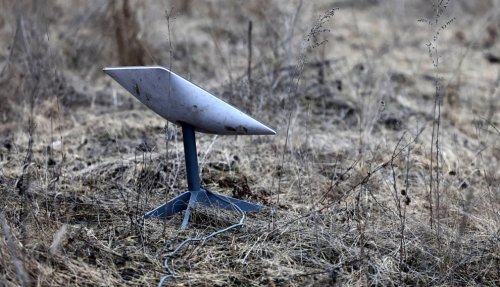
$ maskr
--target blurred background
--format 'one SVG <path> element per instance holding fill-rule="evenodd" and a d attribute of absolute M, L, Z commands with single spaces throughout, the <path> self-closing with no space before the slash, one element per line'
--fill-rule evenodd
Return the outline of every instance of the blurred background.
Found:
<path fill-rule="evenodd" d="M 223 1 L 97 1 L 0 1 L 0 220 L 2 224 L 0 246 L 0 285 L 152 285 L 163 274 L 162 255 L 187 236 L 222 227 L 237 219 L 234 215 L 203 210 L 196 213 L 193 231 L 178 231 L 180 216 L 167 221 L 142 221 L 141 214 L 185 189 L 180 129 L 155 115 L 101 71 L 105 66 L 160 65 L 170 69 L 278 130 L 277 137 L 199 135 L 199 153 L 203 183 L 214 190 L 274 207 L 277 212 L 250 216 L 248 225 L 239 233 L 224 235 L 194 251 L 190 249 L 178 260 L 179 286 L 228 286 L 238 284 L 249 286 L 401 285 L 499 285 L 500 155 L 500 2 L 495 0 L 415 1 L 404 0 L 300 1 Z"/>

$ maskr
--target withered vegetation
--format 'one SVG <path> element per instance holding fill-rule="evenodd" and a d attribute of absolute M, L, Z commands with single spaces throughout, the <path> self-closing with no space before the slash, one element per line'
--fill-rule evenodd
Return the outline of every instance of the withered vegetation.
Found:
<path fill-rule="evenodd" d="M 146 108 L 100 71 L 105 66 L 132 65 L 164 65 L 276 128 L 278 136 L 197 136 L 203 184 L 214 191 L 264 204 L 273 209 L 249 215 L 243 227 L 199 244 L 186 245 L 170 264 L 178 276 L 167 284 L 179 286 L 275 286 L 500 285 L 500 65 L 500 6 L 498 1 L 371 1 L 367 0 L 345 1 L 176 1 L 1 1 L 0 13 L 0 286 L 141 286 L 157 284 L 164 274 L 163 257 L 185 238 L 204 235 L 238 222 L 238 213 L 202 208 L 195 209 L 189 230 L 180 231 L 181 214 L 169 220 L 142 220 L 142 214 L 186 190 L 181 131 Z"/>

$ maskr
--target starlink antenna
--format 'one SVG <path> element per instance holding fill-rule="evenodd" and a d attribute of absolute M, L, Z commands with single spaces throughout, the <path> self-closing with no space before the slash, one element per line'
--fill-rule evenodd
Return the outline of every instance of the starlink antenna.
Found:
<path fill-rule="evenodd" d="M 260 210 L 263 206 L 215 193 L 201 187 L 199 175 L 196 146 L 195 131 L 214 134 L 235 135 L 275 135 L 275 131 L 234 107 L 165 68 L 157 66 L 145 67 L 107 67 L 103 71 L 114 79 L 139 100 L 148 107 L 164 118 L 182 127 L 188 190 L 175 198 L 145 214 L 145 218 L 157 217 L 162 218 L 168 218 L 179 212 L 186 210 L 181 228 L 185 229 L 188 225 L 190 214 L 190 208 L 197 204 L 232 210 L 238 208 L 244 212 Z"/>

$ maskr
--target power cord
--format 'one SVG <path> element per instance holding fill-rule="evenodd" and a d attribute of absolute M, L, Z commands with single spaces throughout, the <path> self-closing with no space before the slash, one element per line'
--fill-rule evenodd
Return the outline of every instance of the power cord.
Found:
<path fill-rule="evenodd" d="M 246 219 L 246 215 L 244 211 L 241 210 L 238 206 L 222 197 L 218 197 L 223 201 L 231 205 L 240 213 L 241 217 L 238 223 L 232 225 L 214 232 L 206 236 L 198 237 L 192 237 L 185 240 L 178 244 L 176 248 L 165 256 L 164 264 L 164 268 L 167 274 L 162 276 L 158 285 L 158 287 L 162 287 L 166 281 L 171 280 L 176 278 L 176 275 L 171 266 L 170 268 L 169 262 L 179 251 L 183 246 L 191 242 L 205 241 L 227 231 L 243 226 Z"/>

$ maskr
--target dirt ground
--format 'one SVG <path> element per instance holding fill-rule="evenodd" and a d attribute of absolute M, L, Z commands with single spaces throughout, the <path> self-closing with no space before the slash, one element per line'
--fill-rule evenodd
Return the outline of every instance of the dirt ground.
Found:
<path fill-rule="evenodd" d="M 164 266 L 164 257 L 186 238 L 205 235 L 240 221 L 238 213 L 196 207 L 188 230 L 179 230 L 182 214 L 166 220 L 143 220 L 142 214 L 186 190 L 181 129 L 153 113 L 101 71 L 106 66 L 139 65 L 163 65 L 275 128 L 277 136 L 218 136 L 198 133 L 198 152 L 203 185 L 211 190 L 271 207 L 260 212 L 248 214 L 244 226 L 205 241 L 186 245 L 168 263 L 176 276 L 164 286 L 387 286 L 394 285 L 447 286 L 500 286 L 500 2 L 495 0 L 415 1 L 404 0 L 300 1 L 229 1 L 16 1 L 0 0 L 0 263 L 0 286 L 155 286 L 168 272 Z"/>

